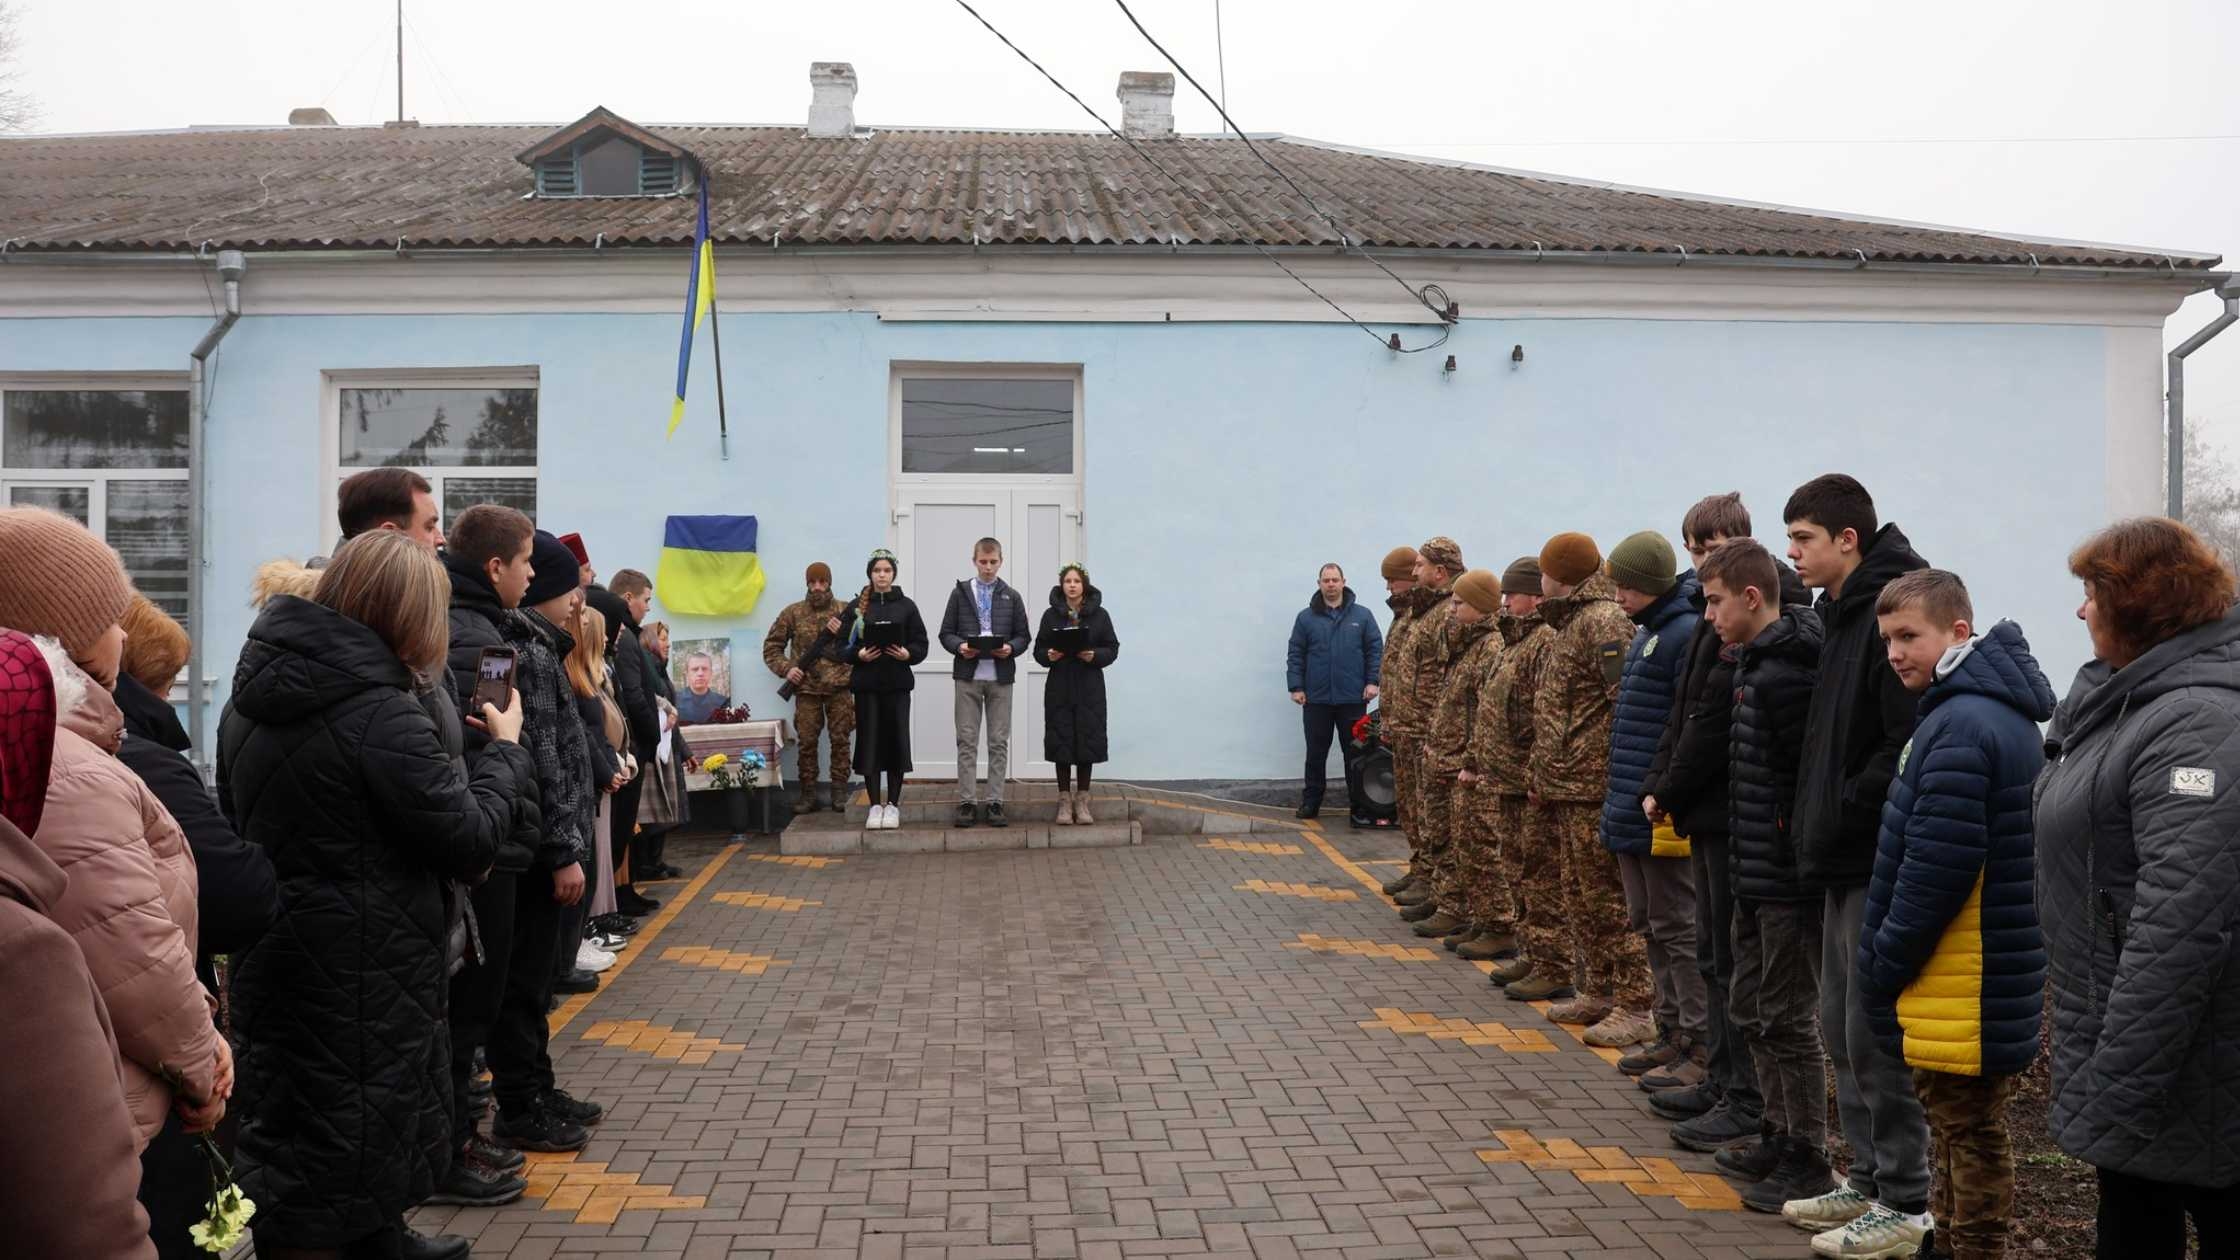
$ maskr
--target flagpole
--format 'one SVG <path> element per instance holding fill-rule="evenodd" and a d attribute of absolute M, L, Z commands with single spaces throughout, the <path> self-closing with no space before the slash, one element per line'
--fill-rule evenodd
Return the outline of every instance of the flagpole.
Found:
<path fill-rule="evenodd" d="M 724 396 L 723 367 L 720 338 L 720 319 L 719 315 L 720 295 L 711 297 L 709 314 L 715 363 L 715 372 L 719 411 L 719 443 L 722 459 L 728 461 L 728 435 Z"/>

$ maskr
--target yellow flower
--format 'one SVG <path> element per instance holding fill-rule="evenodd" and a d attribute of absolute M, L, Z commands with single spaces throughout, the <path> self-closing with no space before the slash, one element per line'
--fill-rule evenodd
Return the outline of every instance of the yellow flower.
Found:
<path fill-rule="evenodd" d="M 728 764 L 729 759 L 725 753 L 714 753 L 702 761 L 702 770 L 712 772 Z"/>

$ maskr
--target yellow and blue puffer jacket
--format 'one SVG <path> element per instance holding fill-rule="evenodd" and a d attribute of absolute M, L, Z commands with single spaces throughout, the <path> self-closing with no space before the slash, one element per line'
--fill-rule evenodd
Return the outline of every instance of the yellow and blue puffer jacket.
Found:
<path fill-rule="evenodd" d="M 1881 813 L 1878 847 L 1866 904 L 1857 964 L 1858 985 L 1867 1014 L 1884 1046 L 1914 1068 L 1966 1076 L 2007 1075 L 2022 1072 L 2037 1055 L 2047 960 L 2035 908 L 2032 788 L 2045 759 L 2039 724 L 2051 716 L 2055 697 L 2017 625 L 2002 621 L 1987 634 L 1948 653 L 1920 704 L 1919 724 L 1903 751 Z"/>

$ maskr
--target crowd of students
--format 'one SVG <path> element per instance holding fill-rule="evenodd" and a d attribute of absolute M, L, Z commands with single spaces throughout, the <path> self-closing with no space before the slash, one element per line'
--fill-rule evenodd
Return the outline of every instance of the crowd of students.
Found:
<path fill-rule="evenodd" d="M 662 628 L 644 625 L 652 583 L 627 569 L 600 587 L 581 538 L 552 536 L 506 506 L 469 507 L 444 537 L 428 482 L 405 469 L 377 469 L 344 482 L 337 512 L 344 542 L 330 559 L 267 564 L 216 742 L 216 793 L 205 788 L 167 695 L 189 652 L 184 630 L 135 592 L 116 554 L 71 518 L 38 509 L 0 509 L 0 551 L 14 568 L 0 588 L 0 999 L 8 1003 L 0 1100 L 37 1140 L 6 1143 L 0 1175 L 10 1187 L 10 1241 L 29 1255 L 177 1257 L 205 1254 L 191 1234 L 211 1211 L 214 1161 L 229 1148 L 261 1257 L 467 1256 L 468 1239 L 419 1235 L 403 1216 L 420 1203 L 502 1205 L 524 1194 L 523 1151 L 579 1150 L 604 1109 L 561 1088 L 551 1068 L 548 1015 L 562 993 L 589 991 L 656 903 L 634 880 L 674 876 L 659 843 L 683 812 L 683 766 Z M 487 648 L 514 661 L 502 703 L 472 703 Z"/>
<path fill-rule="evenodd" d="M 1605 557 L 1590 537 L 1562 533 L 1500 574 L 1466 568 L 1451 538 L 1396 550 L 1383 564 L 1395 617 L 1382 654 L 1380 734 L 1393 753 L 1411 866 L 1386 888 L 1421 934 L 1492 967 L 1493 985 L 1616 1049 L 1681 1147 L 1714 1153 L 1747 1205 L 1810 1231 L 1815 1255 L 2002 1257 L 2016 1178 L 2006 1118 L 2018 1077 L 2041 1053 L 2041 1013 L 2051 1010 L 2052 1137 L 2099 1173 L 2099 1256 L 2151 1260 L 2184 1256 L 2189 1217 L 2204 1256 L 2240 1254 L 2240 1112 L 2229 1100 L 2240 1064 L 2240 792 L 2240 616 L 2231 569 L 2185 525 L 2159 518 L 2122 521 L 2091 536 L 2069 557 L 2094 655 L 2060 703 L 2013 621 L 1981 626 L 1961 576 L 1929 566 L 1854 479 L 1835 473 L 1798 487 L 1782 511 L 1792 571 L 1755 540 L 1739 494 L 1706 497 L 1681 522 L 1690 571 L 1657 531 L 1629 536 Z M 1851 1159 L 1839 1178 L 1828 1159 L 1829 1064 L 1838 1119 Z"/>

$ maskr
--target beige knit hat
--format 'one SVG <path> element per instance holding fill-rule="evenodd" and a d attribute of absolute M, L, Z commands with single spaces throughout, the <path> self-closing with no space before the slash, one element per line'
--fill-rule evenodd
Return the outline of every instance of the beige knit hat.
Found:
<path fill-rule="evenodd" d="M 133 587 L 116 552 L 71 518 L 40 508 L 0 508 L 0 626 L 56 638 L 74 658 L 89 650 L 111 626 L 118 624 L 132 601 Z"/>
<path fill-rule="evenodd" d="M 1453 594 L 1481 613 L 1491 614 L 1498 610 L 1501 602 L 1500 580 L 1488 570 L 1472 569 L 1460 576 L 1453 585 Z"/>

